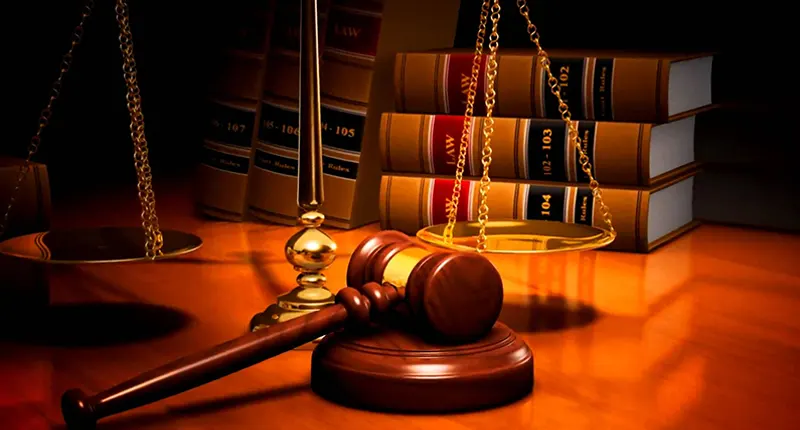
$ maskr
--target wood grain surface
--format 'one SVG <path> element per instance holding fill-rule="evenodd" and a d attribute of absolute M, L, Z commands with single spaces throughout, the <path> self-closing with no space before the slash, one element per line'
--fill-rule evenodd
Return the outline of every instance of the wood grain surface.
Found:
<path fill-rule="evenodd" d="M 535 353 L 536 386 L 531 395 L 513 404 L 488 411 L 447 415 L 397 415 L 360 411 L 333 404 L 313 394 L 310 388 L 311 350 L 294 350 L 189 392 L 101 421 L 100 429 L 429 429 L 446 430 L 482 429 L 791 429 L 797 424 L 800 407 L 798 363 L 800 356 L 800 236 L 707 225 L 648 255 L 601 251 L 545 256 L 492 256 L 506 286 L 501 321 L 516 331 Z M 0 346 L 0 428 L 33 430 L 63 428 L 58 399 L 68 387 L 95 393 L 141 372 L 245 333 L 249 319 L 295 285 L 296 274 L 284 260 L 283 247 L 294 228 L 260 224 L 207 221 L 193 214 L 190 188 L 165 183 L 155 188 L 162 227 L 190 230 L 206 241 L 200 251 L 172 261 L 50 268 L 51 303 L 46 315 L 2 327 Z M 133 187 L 113 194 L 54 206 L 53 226 L 137 225 L 138 205 Z M 327 274 L 332 291 L 343 286 L 350 251 L 367 235 L 379 230 L 375 225 L 352 231 L 328 230 L 337 242 L 339 255 Z"/>

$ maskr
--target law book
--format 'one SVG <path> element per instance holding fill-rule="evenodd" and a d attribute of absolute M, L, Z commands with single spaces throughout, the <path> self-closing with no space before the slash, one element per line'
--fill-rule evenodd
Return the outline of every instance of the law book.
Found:
<path fill-rule="evenodd" d="M 249 0 L 245 2 L 226 3 L 220 22 L 226 31 L 221 42 L 224 50 L 209 63 L 213 69 L 210 73 L 209 98 L 204 120 L 204 136 L 199 164 L 196 175 L 196 206 L 201 213 L 215 218 L 239 222 L 244 219 L 250 160 L 259 106 L 259 101 L 270 43 L 271 28 L 275 14 L 275 0 Z"/>
<path fill-rule="evenodd" d="M 393 110 L 392 81 L 395 53 L 409 49 L 432 49 L 446 47 L 452 43 L 457 17 L 452 11 L 458 7 L 458 0 L 445 0 L 435 3 L 417 0 L 330 0 L 324 26 L 320 24 L 320 81 L 324 201 L 320 209 L 326 215 L 326 225 L 346 229 L 355 228 L 379 220 L 377 202 L 381 173 L 377 140 L 381 113 Z M 252 159 L 251 179 L 248 194 L 248 212 L 254 219 L 289 225 L 295 225 L 300 211 L 297 205 L 297 149 L 299 145 L 298 85 L 299 69 L 299 27 L 288 32 L 280 43 L 291 43 L 291 47 L 273 44 L 273 53 L 284 57 L 277 62 L 270 61 L 270 78 L 264 88 L 257 141 Z M 418 15 L 424 6 L 429 13 L 423 16 Z M 410 31 L 409 23 L 423 29 Z M 300 24 L 298 19 L 280 25 Z M 295 6 L 299 18 L 299 5 Z"/>
<path fill-rule="evenodd" d="M 695 160 L 694 140 L 695 115 L 662 124 L 597 121 L 576 121 L 584 153 L 589 156 L 592 174 L 601 184 L 631 186 L 651 186 L 676 169 L 693 164 Z M 496 179 L 588 183 L 589 179 L 582 168 L 578 151 L 569 140 L 567 125 L 561 120 L 499 117 L 494 119 L 491 176 Z M 394 173 L 455 176 L 465 116 L 398 113 L 382 114 L 379 140 L 383 172 Z M 473 178 L 479 178 L 482 173 L 481 152 L 485 140 L 483 132 L 486 117 L 472 117 L 464 175 Z"/>
<path fill-rule="evenodd" d="M 569 105 L 572 119 L 583 120 L 663 123 L 713 108 L 712 87 L 713 54 L 670 56 L 663 54 L 608 52 L 587 52 L 572 50 L 547 50 L 551 60 L 550 69 L 561 87 L 561 97 Z M 440 114 L 464 114 L 474 54 L 467 50 L 450 49 L 438 51 L 410 51 L 397 53 L 395 71 L 396 112 Z M 531 50 L 498 50 L 495 117 L 544 118 L 557 119 L 561 117 L 558 102 L 547 83 L 548 78 L 535 52 Z M 478 80 L 474 116 L 485 115 L 485 78 Z M 485 77 L 486 58 L 484 54 L 480 64 L 480 76 Z"/>
<path fill-rule="evenodd" d="M 647 188 L 602 187 L 604 200 L 612 215 L 612 222 L 618 235 L 614 242 L 603 249 L 631 252 L 647 253 L 668 242 L 697 224 L 693 214 L 694 177 L 699 169 L 692 167 L 678 170 L 658 184 Z M 603 218 L 588 186 L 521 181 L 492 181 L 489 199 L 489 216 L 491 220 L 545 220 L 605 227 Z M 446 223 L 454 179 L 428 176 L 408 176 L 385 174 L 381 178 L 380 213 L 381 228 L 398 230 L 411 235 L 428 226 Z M 462 183 L 461 198 L 457 213 L 457 221 L 474 221 L 478 220 L 479 192 L 479 181 L 465 179 Z"/>

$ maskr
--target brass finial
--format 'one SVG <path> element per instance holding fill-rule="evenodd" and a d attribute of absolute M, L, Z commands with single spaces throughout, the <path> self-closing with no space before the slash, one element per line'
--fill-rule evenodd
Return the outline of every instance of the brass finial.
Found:
<path fill-rule="evenodd" d="M 303 214 L 299 219 L 303 228 L 290 237 L 285 246 L 285 254 L 287 261 L 293 265 L 294 269 L 300 273 L 297 277 L 297 286 L 289 292 L 278 297 L 277 303 L 271 305 L 263 312 L 256 315 L 251 321 L 250 329 L 255 330 L 270 325 L 288 320 L 306 313 L 315 311 L 334 303 L 334 296 L 326 287 L 326 277 L 323 272 L 335 261 L 337 245 L 330 236 L 319 228 L 324 220 L 324 214 L 314 211 L 310 211 Z"/>

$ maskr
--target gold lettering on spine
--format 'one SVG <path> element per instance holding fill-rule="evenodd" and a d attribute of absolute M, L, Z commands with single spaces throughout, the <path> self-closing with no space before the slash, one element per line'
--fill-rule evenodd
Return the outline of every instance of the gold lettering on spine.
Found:
<path fill-rule="evenodd" d="M 601 106 L 606 107 L 607 105 L 611 111 L 607 113 L 603 112 L 604 118 L 610 118 L 613 120 L 614 116 L 613 101 L 614 74 L 613 71 L 615 68 L 616 59 L 612 59 L 612 71 L 610 74 L 607 67 L 603 67 L 601 78 L 601 87 L 602 101 Z"/>
<path fill-rule="evenodd" d="M 607 66 L 606 68 L 605 66 L 601 68 L 600 75 L 600 80 L 599 93 L 604 94 L 607 92 L 607 83 L 608 79 L 607 72 Z"/>
<path fill-rule="evenodd" d="M 343 166 L 343 165 L 330 162 L 328 162 L 327 165 L 328 169 L 339 172 L 344 173 L 351 173 L 351 169 L 349 167 Z"/>
<path fill-rule="evenodd" d="M 415 266 L 425 257 L 432 253 L 424 248 L 414 247 L 409 247 L 397 253 L 387 264 L 382 276 L 382 283 L 387 283 L 395 287 L 400 288 L 406 287 L 410 275 Z"/>
<path fill-rule="evenodd" d="M 227 121 L 223 123 L 216 119 L 212 119 L 211 123 L 214 128 L 221 128 L 227 131 L 235 133 L 243 133 L 248 130 L 247 124 L 238 123 Z"/>
<path fill-rule="evenodd" d="M 569 93 L 570 77 L 570 66 L 561 66 L 559 69 L 557 78 L 561 89 L 560 94 L 562 99 L 566 105 L 570 103 Z"/>
<path fill-rule="evenodd" d="M 608 92 L 608 85 L 609 81 L 608 72 L 608 68 L 604 66 L 600 71 L 600 84 L 598 89 L 599 103 L 601 108 L 601 112 L 599 112 L 600 117 L 604 118 L 608 118 L 607 113 L 605 110 L 608 105 L 607 100 L 611 96 Z"/>
<path fill-rule="evenodd" d="M 542 152 L 544 159 L 541 161 L 542 165 L 542 174 L 545 176 L 552 176 L 552 162 L 549 158 L 549 152 L 552 147 L 552 136 L 553 134 L 552 129 L 548 128 L 543 130 L 541 140 L 541 144 Z"/>
<path fill-rule="evenodd" d="M 461 98 L 461 104 L 466 106 L 468 93 L 469 93 L 469 86 L 471 77 L 463 73 L 461 73 L 460 85 L 461 93 L 464 97 Z"/>
<path fill-rule="evenodd" d="M 588 211 L 588 196 L 583 196 L 582 200 L 580 203 L 580 221 L 584 223 L 587 219 L 588 215 L 587 209 Z"/>
<path fill-rule="evenodd" d="M 540 197 L 542 197 L 542 201 L 540 203 L 541 215 L 549 218 L 551 215 L 551 205 L 550 201 L 552 197 L 552 195 L 548 194 L 544 194 Z"/>
<path fill-rule="evenodd" d="M 334 33 L 341 36 L 353 38 L 358 38 L 361 33 L 362 33 L 363 29 L 352 26 L 345 26 L 338 23 L 334 23 Z"/>
<path fill-rule="evenodd" d="M 274 120 L 261 120 L 262 128 L 270 130 L 277 129 L 284 134 L 299 136 L 301 130 L 297 126 L 290 124 L 276 124 Z M 343 137 L 352 138 L 356 137 L 355 128 L 347 127 L 340 125 L 330 126 L 327 122 L 323 122 L 321 125 L 322 130 L 326 132 L 330 132 Z"/>
<path fill-rule="evenodd" d="M 261 158 L 260 161 L 266 166 L 273 167 L 279 170 L 288 170 L 296 173 L 296 167 L 288 164 L 279 160 L 265 159 Z"/>
<path fill-rule="evenodd" d="M 456 147 L 455 142 L 455 138 L 449 135 L 446 135 L 445 147 L 447 158 L 446 164 L 451 165 L 455 165 L 457 161 Z"/>

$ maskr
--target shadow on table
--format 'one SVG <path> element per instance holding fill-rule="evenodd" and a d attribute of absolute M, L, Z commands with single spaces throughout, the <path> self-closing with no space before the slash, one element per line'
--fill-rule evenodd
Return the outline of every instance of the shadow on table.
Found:
<path fill-rule="evenodd" d="M 523 299 L 517 300 L 507 300 L 504 304 L 499 320 L 515 331 L 522 333 L 548 332 L 586 326 L 591 324 L 598 319 L 598 312 L 594 307 L 580 302 L 567 299 L 561 296 L 551 296 L 527 296 Z"/>
<path fill-rule="evenodd" d="M 306 392 L 310 392 L 310 383 L 305 383 L 262 390 L 196 402 L 181 406 L 170 407 L 164 412 L 133 413 L 129 415 L 116 418 L 110 417 L 97 427 L 108 430 L 136 430 L 145 429 L 149 426 L 156 426 L 160 428 L 166 424 L 175 422 L 174 428 L 182 428 L 178 422 L 182 419 L 189 419 L 222 412 L 226 410 L 239 408 Z M 265 422 L 250 423 L 257 427 L 263 427 Z M 67 429 L 64 425 L 58 429 Z"/>
<path fill-rule="evenodd" d="M 18 314 L 0 325 L 0 340 L 23 344 L 62 347 L 85 347 L 106 346 L 137 342 L 162 337 L 188 327 L 192 322 L 192 318 L 187 314 L 176 309 L 162 306 L 132 302 L 116 303 L 99 303 L 54 304 L 33 313 Z"/>

